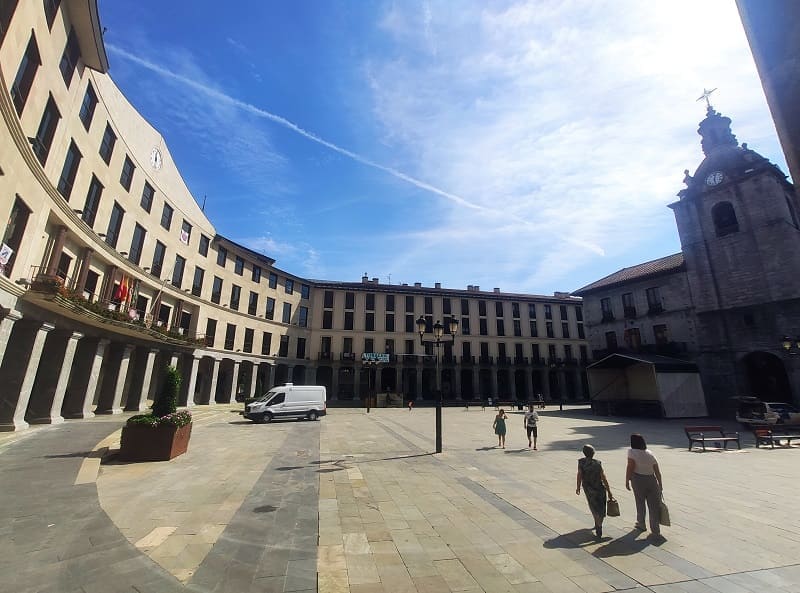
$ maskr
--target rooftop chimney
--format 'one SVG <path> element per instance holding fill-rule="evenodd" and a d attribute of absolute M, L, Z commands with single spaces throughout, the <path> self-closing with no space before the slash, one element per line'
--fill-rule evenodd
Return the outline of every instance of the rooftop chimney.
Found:
<path fill-rule="evenodd" d="M 373 278 L 372 279 L 372 283 L 377 284 L 379 284 L 379 278 L 375 277 Z"/>
<path fill-rule="evenodd" d="M 362 283 L 366 284 L 367 282 L 368 284 L 368 276 L 366 272 L 365 272 L 362 277 Z"/>
<path fill-rule="evenodd" d="M 500 293 L 500 288 L 498 287 L 494 287 L 493 290 L 494 293 Z"/>
<path fill-rule="evenodd" d="M 423 287 L 422 286 L 421 282 L 415 282 L 414 285 L 414 287 L 419 288 Z"/>
<path fill-rule="evenodd" d="M 437 289 L 441 289 L 441 284 L 440 282 L 436 282 L 435 284 L 435 288 Z"/>

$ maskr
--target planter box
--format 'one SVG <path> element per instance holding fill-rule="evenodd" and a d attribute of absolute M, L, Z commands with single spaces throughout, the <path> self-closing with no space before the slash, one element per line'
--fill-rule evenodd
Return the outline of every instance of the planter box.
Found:
<path fill-rule="evenodd" d="M 192 423 L 182 427 L 166 426 L 151 427 L 144 425 L 127 425 L 123 427 L 121 439 L 120 458 L 125 461 L 168 461 L 186 452 L 188 448 L 192 427 Z"/>

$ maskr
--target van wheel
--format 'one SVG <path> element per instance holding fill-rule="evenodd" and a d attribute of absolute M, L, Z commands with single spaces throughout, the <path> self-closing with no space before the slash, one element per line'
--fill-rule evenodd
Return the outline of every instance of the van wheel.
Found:
<path fill-rule="evenodd" d="M 316 421 L 318 416 L 317 412 L 312 410 L 308 415 L 308 419 L 312 421 Z"/>
<path fill-rule="evenodd" d="M 273 418 L 272 414 L 267 412 L 262 417 L 262 422 L 270 422 L 274 419 Z"/>

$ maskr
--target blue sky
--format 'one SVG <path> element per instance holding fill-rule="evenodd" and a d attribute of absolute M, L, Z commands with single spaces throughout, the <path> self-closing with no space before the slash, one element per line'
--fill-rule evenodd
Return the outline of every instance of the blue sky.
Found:
<path fill-rule="evenodd" d="M 696 100 L 705 88 L 719 87 L 711 103 L 731 119 L 736 137 L 787 171 L 759 80 L 733 0 L 642 2 L 638 0 L 540 0 L 527 2 L 302 0 L 294 2 L 240 0 L 223 5 L 209 0 L 101 2 L 100 7 L 112 77 L 133 105 L 161 132 L 190 190 L 221 234 L 276 259 L 277 267 L 307 278 L 358 282 L 363 272 L 386 283 L 421 283 L 542 294 L 574 290 L 623 267 L 671 254 L 680 249 L 670 204 L 682 186 L 684 168 L 693 172 L 703 159 L 696 128 L 706 108 Z"/>

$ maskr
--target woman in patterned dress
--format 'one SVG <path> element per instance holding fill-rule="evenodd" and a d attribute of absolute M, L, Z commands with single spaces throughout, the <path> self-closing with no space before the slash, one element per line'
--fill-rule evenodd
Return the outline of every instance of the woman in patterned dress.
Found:
<path fill-rule="evenodd" d="M 506 424 L 506 416 L 504 410 L 500 409 L 494 420 L 493 425 L 494 431 L 498 438 L 498 447 L 505 448 Z"/>
<path fill-rule="evenodd" d="M 586 498 L 595 523 L 595 533 L 598 540 L 602 537 L 602 524 L 606 514 L 606 507 L 607 497 L 612 498 L 611 491 L 600 461 L 594 459 L 595 449 L 587 443 L 582 449 L 584 457 L 578 461 L 576 494 L 580 495 L 581 485 L 583 487 Z"/>

